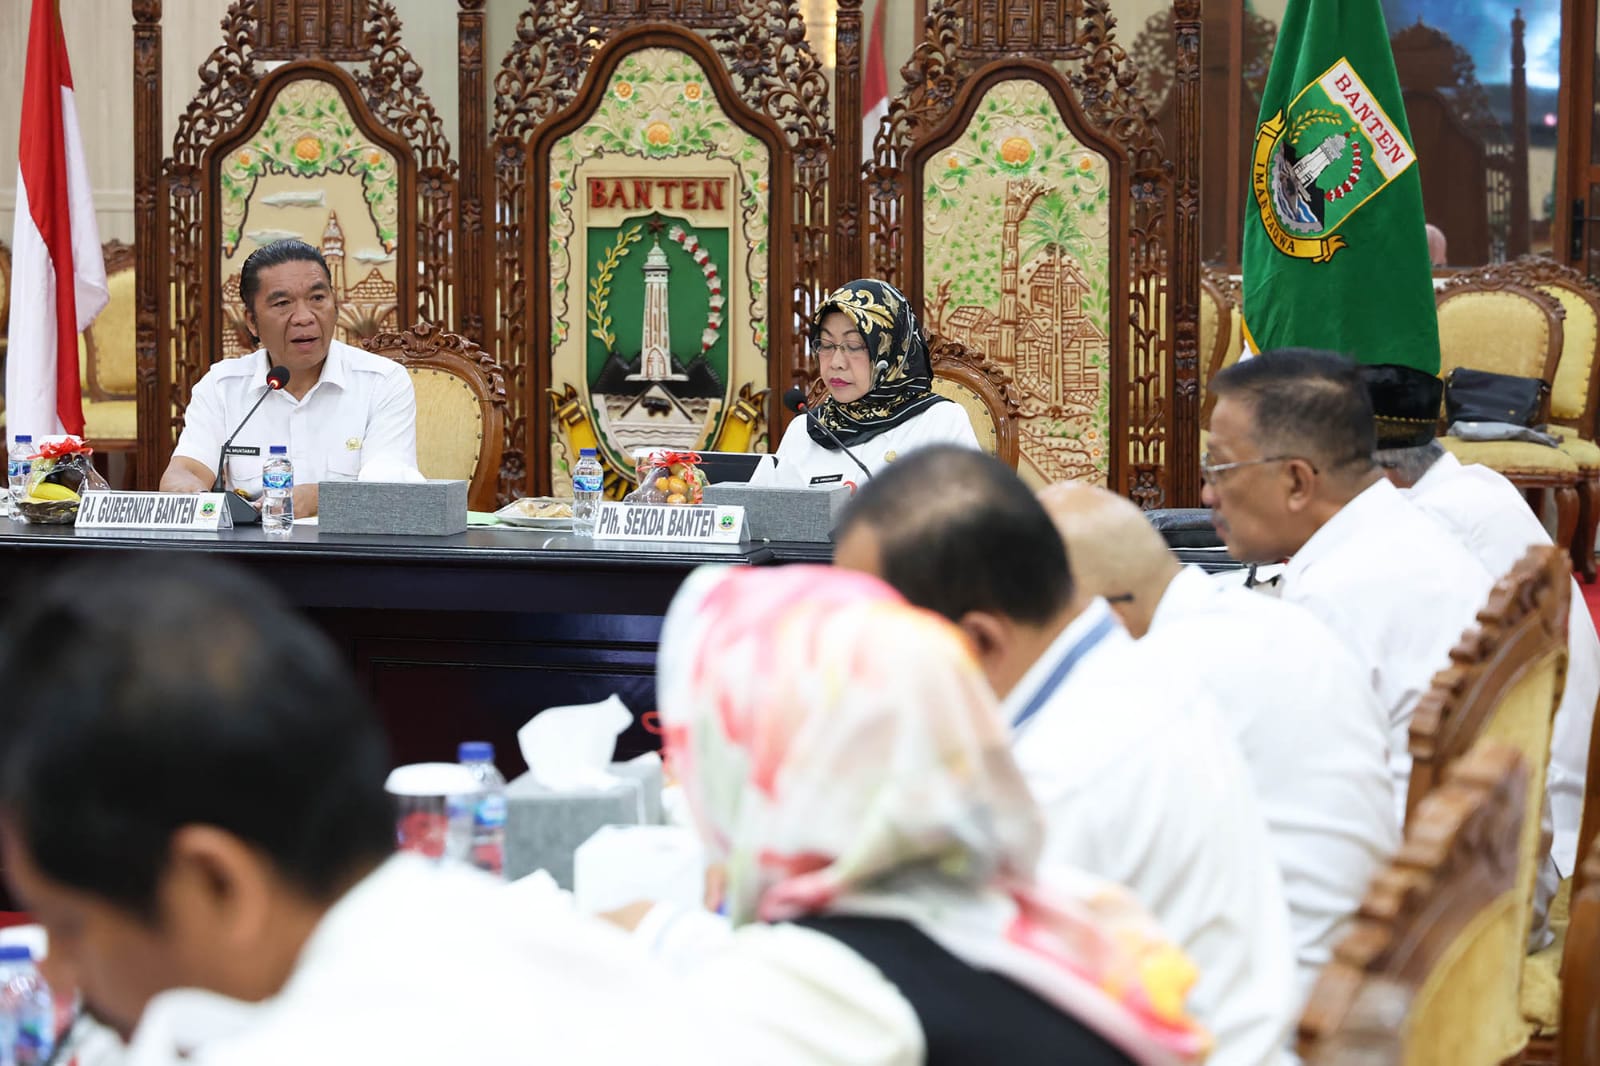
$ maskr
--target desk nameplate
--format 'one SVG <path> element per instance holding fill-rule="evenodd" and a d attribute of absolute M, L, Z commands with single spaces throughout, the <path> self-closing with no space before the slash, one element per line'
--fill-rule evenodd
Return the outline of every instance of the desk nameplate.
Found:
<path fill-rule="evenodd" d="M 222 493 L 201 493 L 183 494 L 152 492 L 92 491 L 83 494 L 75 527 L 90 529 L 214 531 L 233 528 L 233 523 Z"/>
<path fill-rule="evenodd" d="M 659 540 L 696 543 L 741 543 L 744 529 L 744 507 L 735 505 L 697 505 L 629 504 L 606 502 L 599 505 L 593 540 Z"/>

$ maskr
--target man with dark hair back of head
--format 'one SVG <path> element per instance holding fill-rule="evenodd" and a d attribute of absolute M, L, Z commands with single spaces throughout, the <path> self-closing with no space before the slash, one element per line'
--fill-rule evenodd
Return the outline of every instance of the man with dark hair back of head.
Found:
<path fill-rule="evenodd" d="M 1001 701 L 1001 711 L 1013 729 L 1012 751 L 1046 817 L 1045 861 L 1070 864 L 1131 887 L 1200 968 L 1190 1005 L 1218 1042 L 1208 1063 L 1236 1066 L 1276 1063 L 1291 1020 L 1293 963 L 1286 908 L 1266 829 L 1241 756 L 1209 698 L 1167 672 L 1140 670 L 1128 655 L 1130 640 L 1103 599 L 1076 593 L 1066 550 L 1051 521 L 1031 490 L 1004 464 L 972 450 L 935 446 L 898 460 L 861 487 L 836 530 L 835 564 L 880 576 L 914 604 L 942 614 L 962 630 Z"/>
<path fill-rule="evenodd" d="M 1387 759 L 1389 723 L 1358 663 L 1335 634 L 1303 608 L 1212 579 L 1197 567 L 1184 567 L 1135 504 L 1103 488 L 1065 481 L 1038 494 L 1067 543 L 1081 590 L 1108 598 L 1137 641 L 1129 651 L 1148 670 L 1186 678 L 1210 693 L 1243 753 L 1271 838 L 1284 887 L 1298 964 L 1298 991 L 1303 1001 L 1364 897 L 1370 881 L 1400 842 Z"/>
<path fill-rule="evenodd" d="M 1281 349 L 1240 362 L 1218 374 L 1210 387 L 1215 398 L 1207 454 L 1202 456 L 1203 502 L 1212 508 L 1216 528 L 1233 557 L 1247 564 L 1291 560 L 1283 575 L 1280 596 L 1309 610 L 1342 639 L 1361 665 L 1388 717 L 1397 824 L 1403 821 L 1410 772 L 1409 725 L 1416 705 L 1437 671 L 1448 665 L 1449 651 L 1486 601 L 1494 579 L 1449 533 L 1401 497 L 1372 461 L 1376 440 L 1372 406 L 1358 366 L 1339 354 L 1305 349 Z"/>
<path fill-rule="evenodd" d="M 389 756 L 378 724 L 326 638 L 292 613 L 260 582 L 199 559 L 93 565 L 64 573 L 22 603 L 0 634 L 0 851 L 9 888 L 49 932 L 52 965 L 73 978 L 88 1011 L 135 1042 L 131 1053 L 140 1063 L 177 1062 L 179 1049 L 195 1049 L 193 1063 L 544 1062 L 582 1048 L 582 1061 L 642 1061 L 651 1048 L 615 1035 L 606 1020 L 618 993 L 636 1010 L 655 989 L 625 991 L 634 964 L 612 931 L 575 919 L 532 921 L 498 884 L 474 871 L 436 866 L 413 855 L 393 856 L 395 819 L 383 787 Z"/>
<path fill-rule="evenodd" d="M 239 282 L 245 322 L 260 348 L 249 355 L 218 361 L 194 387 L 184 414 L 184 428 L 159 487 L 166 492 L 207 492 L 216 480 L 220 449 L 268 387 L 266 374 L 277 365 L 289 370 L 288 383 L 266 400 L 236 437 L 224 462 L 224 487 L 258 500 L 262 494 L 261 473 L 272 445 L 284 445 L 295 469 L 294 512 L 298 518 L 317 514 L 319 484 L 326 480 L 355 480 L 362 468 L 376 461 L 394 470 L 416 468 L 415 397 L 410 375 L 399 363 L 336 340 L 339 294 L 322 253 L 301 240 L 285 239 L 260 246 L 244 261 Z"/>
<path fill-rule="evenodd" d="M 1500 473 L 1479 464 L 1463 464 L 1434 438 L 1443 387 L 1439 379 L 1405 366 L 1371 366 L 1362 370 L 1374 406 L 1378 448 L 1375 458 L 1382 471 L 1409 501 L 1456 536 L 1492 575 L 1505 575 L 1530 547 L 1553 544 L 1550 536 L 1514 485 Z M 1551 856 L 1555 877 L 1545 869 L 1535 907 L 1542 918 L 1544 896 L 1553 892 L 1561 877 L 1572 876 L 1577 860 L 1577 839 L 1584 805 L 1590 736 L 1600 687 L 1600 638 L 1576 581 L 1572 580 L 1567 634 L 1568 658 L 1563 695 L 1554 720 L 1546 793 L 1553 830 Z M 1534 923 L 1541 947 L 1546 934 L 1541 920 Z"/>

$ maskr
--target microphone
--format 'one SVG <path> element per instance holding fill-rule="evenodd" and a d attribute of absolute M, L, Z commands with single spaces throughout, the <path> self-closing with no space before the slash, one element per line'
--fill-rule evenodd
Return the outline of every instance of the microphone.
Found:
<path fill-rule="evenodd" d="M 267 387 L 220 448 L 216 475 L 211 491 L 223 492 L 225 464 L 227 454 L 234 440 L 269 394 L 285 387 L 290 378 L 290 371 L 284 365 L 276 365 L 271 368 L 265 377 Z M 235 525 L 259 522 L 259 512 L 246 500 L 234 493 L 228 491 L 225 496 L 230 514 Z"/>
<path fill-rule="evenodd" d="M 783 397 L 783 403 L 791 413 L 802 414 L 810 420 L 811 424 L 819 427 L 827 438 L 831 441 L 862 471 L 866 478 L 871 479 L 871 472 L 861 461 L 811 409 L 806 401 L 804 389 L 797 385 L 787 390 Z"/>

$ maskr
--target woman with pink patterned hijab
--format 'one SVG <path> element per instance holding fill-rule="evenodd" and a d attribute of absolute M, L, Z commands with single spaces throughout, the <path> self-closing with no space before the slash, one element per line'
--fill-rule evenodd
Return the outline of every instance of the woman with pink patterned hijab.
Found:
<path fill-rule="evenodd" d="M 745 1060 L 766 1063 L 1186 1063 L 1203 1058 L 1209 1040 L 1182 1008 L 1194 970 L 1124 890 L 1067 870 L 1036 877 L 1042 820 L 1011 757 L 992 694 L 956 630 L 868 576 L 821 567 L 700 569 L 690 577 L 668 613 L 658 663 L 660 709 L 670 763 L 686 794 L 710 860 L 724 867 L 730 933 L 712 949 L 702 935 L 686 962 L 668 908 L 652 910 L 638 930 L 698 993 L 725 1004 L 731 1032 L 743 1031 Z"/>

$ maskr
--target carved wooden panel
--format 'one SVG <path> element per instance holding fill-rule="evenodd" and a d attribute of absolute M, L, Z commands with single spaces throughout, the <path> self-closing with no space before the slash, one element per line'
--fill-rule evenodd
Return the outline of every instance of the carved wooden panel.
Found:
<path fill-rule="evenodd" d="M 1512 138 L 1494 114 L 1469 53 L 1443 32 L 1419 21 L 1392 34 L 1391 41 L 1400 85 L 1418 156 L 1426 217 L 1446 233 L 1450 265 L 1474 266 L 1501 262 L 1527 251 L 1527 218 L 1525 209 L 1519 226 L 1514 226 L 1513 199 L 1526 200 L 1527 167 L 1517 167 Z"/>
<path fill-rule="evenodd" d="M 531 137 L 560 109 L 572 103 L 602 41 L 613 44 L 665 28 L 691 28 L 708 39 L 739 100 L 777 125 L 782 140 L 773 171 L 790 175 L 789 191 L 773 201 L 772 256 L 788 264 L 781 289 L 774 290 L 774 328 L 769 345 L 778 372 L 791 378 L 804 374 L 805 347 L 792 322 L 807 319 L 831 280 L 833 232 L 838 221 L 827 209 L 831 152 L 826 75 L 805 40 L 805 23 L 795 0 L 584 0 L 580 3 L 533 3 L 520 15 L 514 42 L 497 72 L 490 142 L 493 171 L 485 273 L 491 292 L 485 307 L 487 341 L 507 366 L 512 412 L 502 470 L 502 494 L 521 494 L 547 483 L 550 412 L 543 389 L 534 387 L 543 340 L 530 330 L 542 279 L 534 270 L 529 249 L 546 238 L 546 219 L 528 214 L 534 198 L 546 190 L 529 190 Z M 765 418 L 778 417 L 772 389 L 752 391 L 766 407 Z"/>
<path fill-rule="evenodd" d="M 324 204 L 320 217 L 285 228 L 345 252 L 371 252 L 364 272 L 336 256 L 353 318 L 343 324 L 356 337 L 404 320 L 451 321 L 457 168 L 439 116 L 419 86 L 420 71 L 401 39 L 401 23 L 390 0 L 235 0 L 222 23 L 222 41 L 199 70 L 200 89 L 182 114 L 167 156 L 153 139 L 160 136 L 160 5 L 152 0 L 135 2 L 136 172 L 139 272 L 140 483 L 153 486 L 173 447 L 192 387 L 226 348 L 227 276 L 219 257 L 247 251 L 244 218 L 262 219 L 268 194 L 256 199 L 262 181 L 284 176 L 337 175 L 360 182 L 374 229 L 372 244 L 344 250 L 345 227 Z M 317 189 L 276 192 L 279 205 L 311 203 Z M 255 244 L 273 239 L 275 226 L 257 228 Z"/>
<path fill-rule="evenodd" d="M 1107 0 L 1058 5 L 1007 0 L 945 0 L 930 7 L 925 37 L 902 72 L 906 83 L 878 134 L 868 174 L 870 273 L 906 285 L 941 330 L 984 349 L 1017 382 L 1023 398 L 1021 469 L 1036 481 L 1077 476 L 1103 479 L 1147 508 L 1197 501 L 1198 322 L 1197 174 L 1198 0 L 1181 0 L 1175 10 L 1179 33 L 1175 85 L 1181 121 L 1170 156 L 1137 87 L 1135 67 L 1117 41 Z M 946 165 L 957 186 L 980 150 L 989 184 L 993 234 L 962 231 L 960 241 L 994 241 L 989 271 L 999 282 L 995 300 L 948 308 L 937 277 L 926 277 L 927 217 L 961 200 L 934 180 L 941 151 Z M 1024 225 L 1039 235 L 1049 263 L 1029 264 Z M 1006 97 L 1045 95 L 1043 124 L 1022 114 L 1029 104 Z M 1098 293 L 1082 268 L 1086 259 L 1099 261 L 1104 284 Z M 1020 339 L 1028 332 L 1041 360 L 1033 367 Z M 1049 215 L 1060 217 L 1057 240 L 1043 235 Z M 1070 178 L 1061 165 L 1064 158 L 1092 181 Z M 1060 285 L 1023 281 L 1028 267 L 1033 278 L 1067 279 Z M 1088 219 L 1094 228 L 1070 238 L 1067 230 Z M 1105 217 L 1091 220 L 1084 205 L 1099 202 Z"/>

